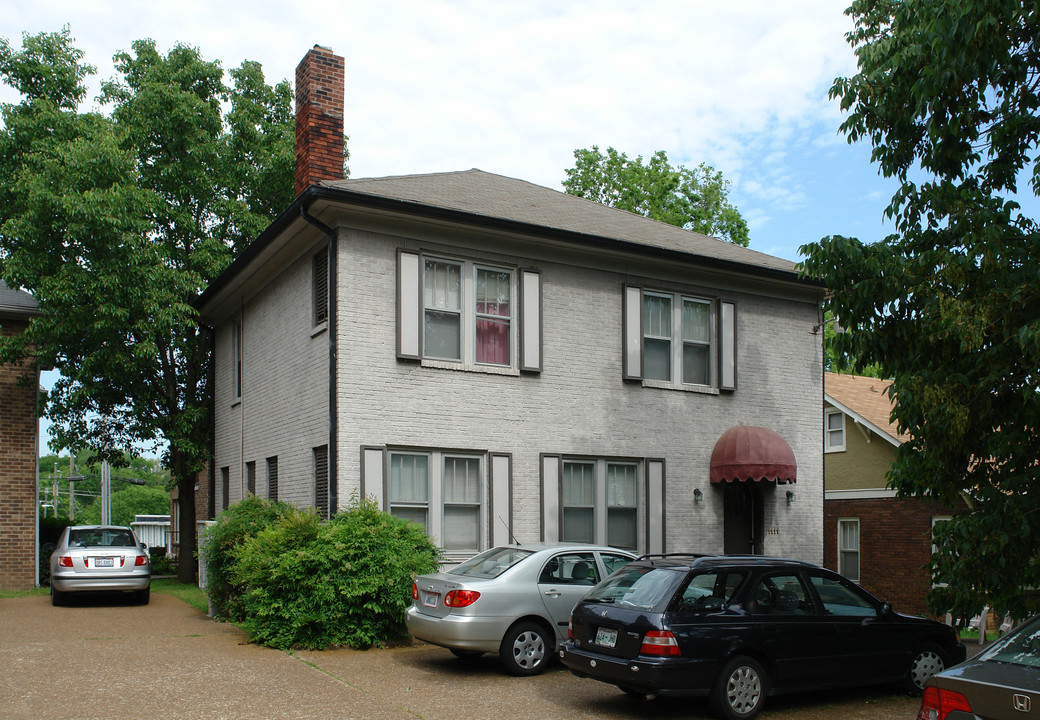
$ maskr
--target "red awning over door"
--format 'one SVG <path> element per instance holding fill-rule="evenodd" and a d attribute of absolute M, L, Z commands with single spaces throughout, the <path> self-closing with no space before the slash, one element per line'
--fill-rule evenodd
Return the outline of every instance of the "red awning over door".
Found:
<path fill-rule="evenodd" d="M 710 479 L 712 483 L 743 481 L 774 481 L 780 484 L 796 481 L 796 463 L 793 451 L 781 435 L 767 428 L 748 426 L 737 426 L 726 431 L 716 443 L 710 460 Z"/>

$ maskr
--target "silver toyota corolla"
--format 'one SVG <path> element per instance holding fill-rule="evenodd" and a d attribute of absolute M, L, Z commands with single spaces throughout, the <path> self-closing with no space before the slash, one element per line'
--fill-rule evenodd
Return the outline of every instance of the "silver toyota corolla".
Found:
<path fill-rule="evenodd" d="M 50 582 L 52 605 L 62 605 L 70 593 L 102 591 L 131 591 L 139 604 L 148 604 L 150 589 L 150 560 L 147 546 L 139 541 L 131 528 L 120 526 L 72 526 L 64 530 L 50 559 Z"/>
<path fill-rule="evenodd" d="M 516 675 L 533 675 L 541 672 L 554 653 L 558 643 L 566 639 L 571 609 L 597 582 L 634 558 L 634 554 L 613 548 L 580 544 L 555 544 L 535 543 L 493 548 L 478 555 L 447 572 L 419 576 L 413 586 L 413 603 L 406 615 L 407 629 L 418 639 L 448 648 L 458 657 L 475 657 L 487 652 L 498 652 L 506 671 Z"/>

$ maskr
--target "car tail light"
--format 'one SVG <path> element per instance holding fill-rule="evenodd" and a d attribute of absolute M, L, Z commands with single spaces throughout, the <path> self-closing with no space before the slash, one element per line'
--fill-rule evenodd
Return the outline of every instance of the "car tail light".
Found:
<path fill-rule="evenodd" d="M 451 590 L 446 595 L 444 599 L 444 605 L 447 607 L 455 607 L 457 608 L 466 607 L 473 604 L 480 596 L 480 592 L 469 590 Z"/>
<path fill-rule="evenodd" d="M 413 583 L 412 588 L 412 593 L 411 595 L 413 600 L 417 600 L 419 599 L 419 595 L 416 583 Z"/>
<path fill-rule="evenodd" d="M 680 651 L 677 642 L 673 634 L 669 631 L 648 631 L 644 637 L 640 650 L 640 654 L 648 655 L 667 656 L 680 656 Z"/>
<path fill-rule="evenodd" d="M 961 693 L 932 686 L 928 686 L 924 690 L 921 706 L 917 716 L 918 720 L 944 720 L 951 712 L 960 711 L 968 713 L 972 712 L 968 699 Z"/>
<path fill-rule="evenodd" d="M 147 564 L 147 558 L 142 555 L 138 555 L 135 559 L 135 566 L 142 566 Z"/>
<path fill-rule="evenodd" d="M 61 556 L 58 563 L 60 567 L 73 567 L 73 562 L 71 556 Z"/>

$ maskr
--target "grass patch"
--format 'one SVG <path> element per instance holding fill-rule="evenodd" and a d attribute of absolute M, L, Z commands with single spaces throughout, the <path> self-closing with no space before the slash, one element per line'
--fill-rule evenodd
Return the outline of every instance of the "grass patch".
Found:
<path fill-rule="evenodd" d="M 208 600 L 205 594 L 197 585 L 180 583 L 174 578 L 152 579 L 151 586 L 151 592 L 170 595 L 179 599 L 204 613 L 208 612 Z M 0 599 L 13 598 L 19 598 L 49 595 L 49 588 L 45 586 L 24 591 L 6 590 L 0 590 Z"/>
<path fill-rule="evenodd" d="M 15 598 L 20 598 L 44 595 L 49 595 L 49 587 L 40 587 L 29 590 L 21 591 L 0 589 L 0 599 Z"/>

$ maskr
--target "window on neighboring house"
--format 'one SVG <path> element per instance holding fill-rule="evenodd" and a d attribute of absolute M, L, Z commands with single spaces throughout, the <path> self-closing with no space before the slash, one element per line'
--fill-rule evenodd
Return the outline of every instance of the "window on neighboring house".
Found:
<path fill-rule="evenodd" d="M 859 519 L 838 519 L 838 572 L 854 582 L 859 582 L 861 569 L 860 556 L 860 524 Z"/>
<path fill-rule="evenodd" d="M 313 449 L 314 475 L 314 504 L 320 516 L 327 520 L 330 512 L 329 501 L 329 479 L 328 446 L 324 445 Z"/>
<path fill-rule="evenodd" d="M 433 539 L 448 552 L 472 552 L 484 549 L 486 496 L 487 490 L 482 457 L 437 451 L 421 452 L 390 452 L 387 497 L 389 510 L 392 515 L 420 524 Z"/>
<path fill-rule="evenodd" d="M 232 386 L 235 399 L 240 399 L 242 395 L 243 348 L 243 333 L 241 321 L 235 320 L 232 324 L 232 348 L 233 358 L 232 371 L 233 375 L 232 380 Z"/>
<path fill-rule="evenodd" d="M 463 367 L 516 369 L 529 372 L 541 370 L 541 295 L 539 271 L 494 266 L 475 261 L 432 256 L 410 251 L 400 251 L 398 263 L 398 356 L 403 358 L 458 363 Z"/>
<path fill-rule="evenodd" d="M 631 380 L 636 379 L 669 383 L 678 387 L 736 389 L 736 318 L 734 302 L 715 301 L 686 294 L 644 290 L 634 286 L 624 286 L 624 377 Z"/>
<path fill-rule="evenodd" d="M 845 429 L 845 416 L 842 411 L 835 409 L 830 409 L 825 411 L 825 452 L 842 452 L 846 450 Z"/>
<path fill-rule="evenodd" d="M 278 460 L 277 456 L 267 458 L 268 497 L 272 500 L 278 500 Z"/>
<path fill-rule="evenodd" d="M 256 491 L 256 463 L 252 461 L 246 464 L 246 490 L 251 495 L 255 495 Z"/>
<path fill-rule="evenodd" d="M 313 319 L 313 324 L 318 325 L 327 321 L 329 309 L 328 305 L 329 297 L 328 270 L 328 249 L 326 247 L 312 257 Z"/>
<path fill-rule="evenodd" d="M 220 469 L 221 475 L 221 510 L 227 510 L 229 506 L 230 482 L 229 467 L 224 467 Z"/>
<path fill-rule="evenodd" d="M 562 465 L 560 494 L 562 515 L 561 539 L 566 542 L 581 542 L 607 544 L 618 548 L 635 550 L 638 546 L 640 513 L 639 501 L 641 481 L 638 464 L 603 460 L 565 460 Z"/>

